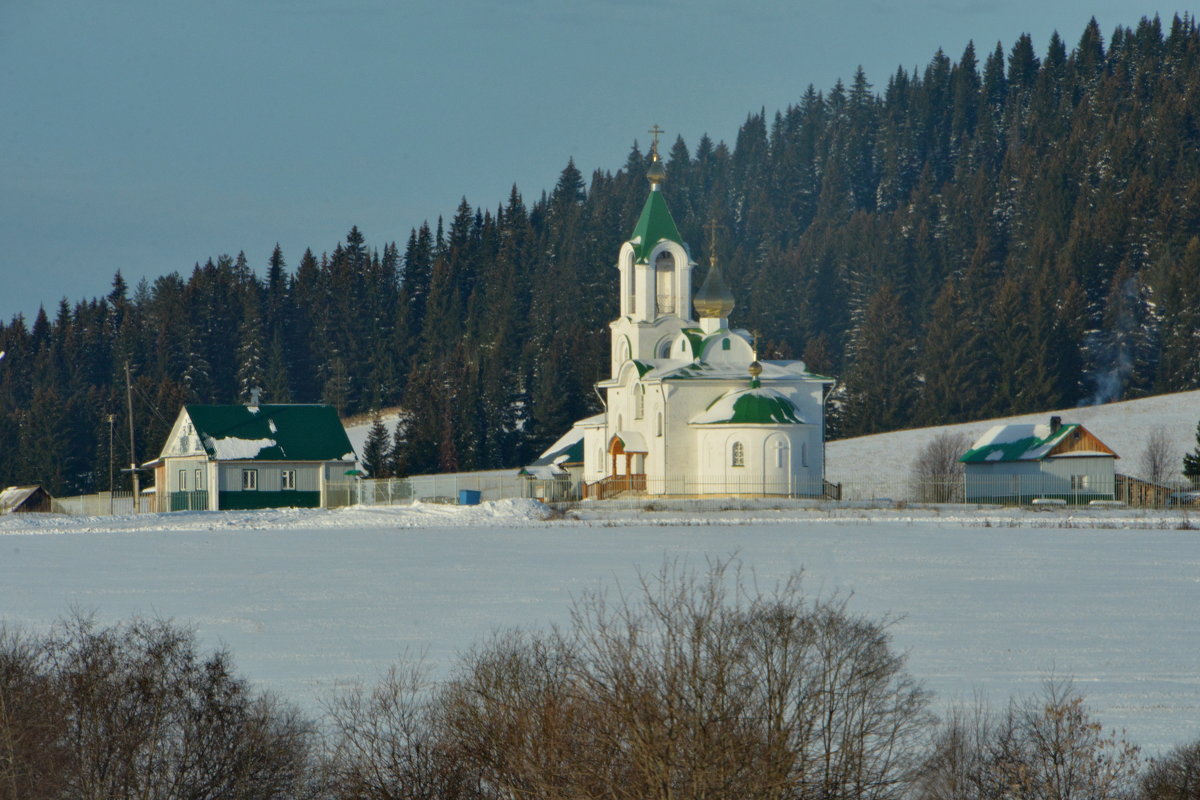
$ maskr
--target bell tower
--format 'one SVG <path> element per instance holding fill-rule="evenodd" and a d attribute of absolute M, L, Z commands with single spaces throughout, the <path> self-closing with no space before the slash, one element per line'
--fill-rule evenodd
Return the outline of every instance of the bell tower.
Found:
<path fill-rule="evenodd" d="M 646 174 L 650 191 L 630 239 L 622 245 L 618 258 L 620 305 L 620 318 L 612 323 L 612 352 L 614 377 L 626 359 L 647 360 L 666 356 L 663 344 L 684 328 L 695 324 L 691 317 L 692 271 L 695 265 L 671 215 L 661 188 L 666 178 L 666 172 L 658 152 L 658 137 L 664 132 L 656 125 L 652 128 L 651 163 Z"/>

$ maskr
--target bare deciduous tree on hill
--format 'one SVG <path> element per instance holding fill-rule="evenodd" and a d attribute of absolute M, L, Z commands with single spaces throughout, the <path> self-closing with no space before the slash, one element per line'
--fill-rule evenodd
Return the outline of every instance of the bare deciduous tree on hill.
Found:
<path fill-rule="evenodd" d="M 1168 429 L 1163 426 L 1157 426 L 1152 429 L 1147 438 L 1140 459 L 1140 466 L 1143 477 L 1150 482 L 1161 485 L 1170 479 L 1175 472 L 1179 459 L 1171 436 Z"/>
<path fill-rule="evenodd" d="M 947 503 L 964 501 L 964 465 L 958 460 L 970 447 L 972 440 L 966 433 L 942 432 L 926 443 L 913 462 L 912 477 L 916 496 L 923 502 Z"/>

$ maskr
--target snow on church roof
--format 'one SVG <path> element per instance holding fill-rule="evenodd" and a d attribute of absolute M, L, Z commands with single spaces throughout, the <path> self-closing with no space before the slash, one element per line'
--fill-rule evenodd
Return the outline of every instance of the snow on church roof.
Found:
<path fill-rule="evenodd" d="M 727 392 L 712 402 L 706 410 L 692 419 L 689 423 L 696 425 L 719 424 L 804 424 L 795 403 L 780 392 L 756 385 L 751 387 Z"/>

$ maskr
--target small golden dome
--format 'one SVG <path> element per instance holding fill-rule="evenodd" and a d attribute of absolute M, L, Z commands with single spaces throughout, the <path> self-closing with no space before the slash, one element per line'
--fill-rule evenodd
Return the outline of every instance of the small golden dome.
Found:
<path fill-rule="evenodd" d="M 651 185 L 652 189 L 657 189 L 658 186 L 665 181 L 666 175 L 666 171 L 658 157 L 657 153 L 654 153 L 650 167 L 647 170 L 646 176 Z"/>
<path fill-rule="evenodd" d="M 749 374 L 756 379 L 762 372 L 763 370 L 761 363 L 756 360 L 749 365 L 748 370 Z"/>
<path fill-rule="evenodd" d="M 735 305 L 731 292 L 724 280 L 717 265 L 713 262 L 703 284 L 694 297 L 693 305 L 700 318 L 728 318 Z"/>

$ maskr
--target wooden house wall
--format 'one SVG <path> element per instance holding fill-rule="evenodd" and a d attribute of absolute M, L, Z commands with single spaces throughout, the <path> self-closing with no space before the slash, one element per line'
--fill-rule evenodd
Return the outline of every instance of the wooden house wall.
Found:
<path fill-rule="evenodd" d="M 320 491 L 323 465 L 309 462 L 298 463 L 278 462 L 233 462 L 219 464 L 219 492 L 242 492 L 242 472 L 247 469 L 257 470 L 257 491 L 280 491 L 282 486 L 282 475 L 285 470 L 293 470 L 297 473 L 295 491 Z"/>

